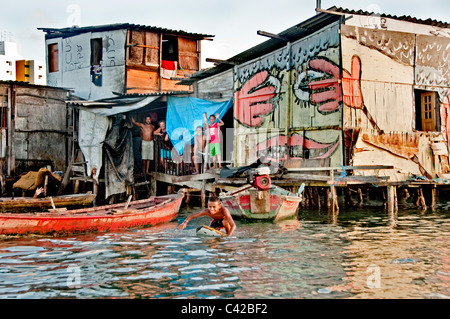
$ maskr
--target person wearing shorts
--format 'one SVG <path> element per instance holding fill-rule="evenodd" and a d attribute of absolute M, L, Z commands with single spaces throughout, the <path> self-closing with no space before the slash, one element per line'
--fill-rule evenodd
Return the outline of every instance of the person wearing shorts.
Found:
<path fill-rule="evenodd" d="M 150 175 L 150 162 L 154 159 L 154 155 L 153 141 L 155 128 L 152 122 L 152 118 L 149 116 L 145 116 L 145 123 L 140 123 L 135 121 L 135 119 L 131 116 L 132 123 L 140 128 L 142 141 L 141 146 L 142 159 L 144 166 L 144 170 L 145 174 Z"/>
<path fill-rule="evenodd" d="M 150 160 L 150 161 L 154 160 L 154 142 L 153 140 L 149 141 L 142 140 L 141 149 L 142 147 L 142 160 Z"/>
<path fill-rule="evenodd" d="M 211 168 L 216 168 L 216 164 L 217 162 L 219 168 L 222 168 L 221 162 L 220 139 L 220 126 L 224 126 L 224 122 L 219 118 L 219 114 L 216 114 L 216 116 L 212 115 L 209 117 L 210 143 L 209 147 L 210 149 L 210 155 L 213 160 L 213 167 Z M 218 121 L 220 122 L 216 122 L 216 118 Z"/>

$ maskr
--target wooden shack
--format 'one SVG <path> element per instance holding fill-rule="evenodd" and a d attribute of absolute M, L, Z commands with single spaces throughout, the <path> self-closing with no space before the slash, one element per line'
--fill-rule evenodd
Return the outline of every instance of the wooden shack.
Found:
<path fill-rule="evenodd" d="M 95 100 L 113 97 L 115 93 L 123 94 L 140 93 L 148 93 L 191 90 L 189 86 L 176 86 L 177 81 L 201 69 L 201 40 L 212 40 L 213 35 L 201 34 L 150 26 L 125 23 L 114 24 L 95 26 L 60 28 L 39 28 L 46 33 L 45 42 L 47 61 L 47 83 L 51 86 L 60 86 L 74 88 L 74 95 L 87 100 Z"/>
<path fill-rule="evenodd" d="M 67 164 L 67 156 L 69 151 L 67 138 L 68 122 L 71 110 L 66 108 L 66 101 L 71 91 L 65 89 L 12 81 L 0 81 L 0 159 L 2 170 L 2 181 L 9 177 L 13 177 L 30 170 L 38 170 L 42 167 L 49 166 L 52 171 L 64 171 Z"/>
<path fill-rule="evenodd" d="M 324 172 L 313 168 L 356 166 L 385 165 L 396 168 L 375 172 L 380 176 L 388 176 L 390 181 L 405 181 L 417 176 L 429 178 L 448 177 L 448 111 L 450 88 L 449 60 L 450 46 L 450 25 L 443 22 L 349 10 L 334 7 L 327 10 L 318 9 L 318 14 L 278 34 L 257 31 L 270 39 L 221 63 L 214 68 L 200 71 L 180 83 L 195 85 L 197 96 L 234 96 L 234 166 L 248 165 L 261 156 L 282 164 L 289 169 L 317 174 Z M 374 171 L 366 170 L 360 174 L 374 175 Z M 223 83 L 213 85 L 219 78 Z M 211 92 L 212 87 L 220 88 Z"/>

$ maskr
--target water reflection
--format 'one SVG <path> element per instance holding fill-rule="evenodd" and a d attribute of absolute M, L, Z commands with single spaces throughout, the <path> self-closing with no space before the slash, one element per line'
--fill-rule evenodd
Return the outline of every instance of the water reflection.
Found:
<path fill-rule="evenodd" d="M 274 223 L 237 221 L 236 237 L 201 239 L 195 236 L 195 228 L 208 221 L 200 219 L 193 220 L 185 231 L 177 229 L 178 221 L 150 228 L 56 238 L 36 237 L 6 239 L 0 240 L 0 298 L 252 298 L 441 298 L 449 296 L 448 213 L 443 211 L 421 214 L 415 211 L 401 211 L 396 215 L 389 216 L 382 210 L 361 209 L 350 212 L 341 209 L 339 215 L 331 216 L 326 212 L 302 211 L 298 219 Z M 190 211 L 183 211 L 178 220 L 182 220 Z"/>

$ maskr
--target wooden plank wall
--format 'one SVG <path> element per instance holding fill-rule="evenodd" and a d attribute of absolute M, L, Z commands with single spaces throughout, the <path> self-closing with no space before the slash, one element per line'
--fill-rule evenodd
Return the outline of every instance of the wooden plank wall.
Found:
<path fill-rule="evenodd" d="M 413 175 L 420 175 L 431 179 L 448 172 L 448 157 L 435 154 L 433 149 L 436 139 L 448 141 L 448 101 L 450 82 L 450 37 L 440 37 L 343 25 L 341 33 L 342 37 L 343 88 L 344 94 L 343 129 L 354 133 L 345 135 L 354 139 L 349 139 L 345 143 L 354 145 L 349 158 L 349 165 L 393 165 L 397 170 L 382 173 L 393 181 L 409 180 Z M 436 133 L 417 132 L 416 117 L 420 106 L 416 106 L 416 89 L 438 93 L 441 106 L 441 118 L 436 121 L 443 124 Z M 356 100 L 346 96 L 347 91 L 354 95 L 361 95 Z M 347 80 L 349 87 L 344 87 Z"/>
<path fill-rule="evenodd" d="M 259 156 L 265 156 L 274 161 L 281 161 L 286 167 L 323 166 L 338 166 L 343 164 L 342 134 L 341 125 L 342 96 L 339 83 L 340 70 L 339 35 L 338 24 L 334 23 L 311 35 L 273 52 L 238 66 L 235 68 L 234 77 L 235 103 L 234 107 L 235 129 L 235 166 L 250 164 Z"/>
<path fill-rule="evenodd" d="M 412 132 L 415 116 L 413 103 L 414 65 L 414 50 L 415 38 L 413 34 L 409 34 L 391 31 L 375 30 L 343 25 L 342 30 L 342 54 L 343 68 L 352 78 L 350 94 L 360 88 L 361 96 L 361 103 L 353 103 L 344 98 L 343 121 L 343 128 L 360 128 L 375 129 L 370 120 L 370 115 L 381 130 L 390 131 Z"/>
<path fill-rule="evenodd" d="M 164 35 L 147 31 L 135 30 L 129 30 L 127 38 L 128 39 L 127 46 L 128 44 L 126 75 L 126 89 L 127 93 L 146 93 L 176 91 L 188 91 L 192 90 L 190 86 L 176 85 L 179 80 L 171 80 L 160 77 L 161 45 Z M 197 40 L 193 39 L 178 37 L 178 64 L 177 77 L 182 78 L 199 70 L 200 65 L 199 58 L 200 53 L 198 47 Z"/>
<path fill-rule="evenodd" d="M 41 165 L 51 164 L 53 170 L 57 170 L 64 171 L 66 167 L 67 143 L 66 145 L 67 131 L 67 111 L 65 101 L 67 97 L 67 91 L 45 87 L 24 86 L 12 85 L 11 103 L 8 103 L 14 112 L 11 124 L 8 129 L 12 130 L 11 150 L 13 159 L 12 164 L 11 171 L 17 174 L 28 170 L 28 165 L 34 164 Z M 3 92 L 5 87 L 0 85 Z M 18 171 L 19 167 L 22 171 Z"/>

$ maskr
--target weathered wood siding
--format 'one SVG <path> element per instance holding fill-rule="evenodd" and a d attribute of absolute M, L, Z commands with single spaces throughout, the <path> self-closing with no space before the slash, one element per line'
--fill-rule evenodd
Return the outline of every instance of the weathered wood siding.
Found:
<path fill-rule="evenodd" d="M 414 67 L 414 51 L 415 35 L 391 31 L 376 30 L 342 25 L 342 55 L 343 67 L 351 76 L 350 88 L 349 92 L 355 95 L 361 92 L 360 103 L 354 103 L 350 96 L 344 99 L 343 128 L 365 128 L 370 129 L 374 128 L 369 119 L 367 112 L 371 115 L 378 127 L 386 131 L 412 132 L 415 117 L 413 101 Z"/>
<path fill-rule="evenodd" d="M 233 70 L 229 70 L 214 76 L 209 77 L 196 83 L 195 93 L 197 98 L 215 101 L 226 101 L 232 98 L 234 93 Z"/>
<path fill-rule="evenodd" d="M 180 80 L 173 80 L 160 77 L 161 43 L 161 36 L 164 40 L 164 34 L 138 30 L 129 30 L 127 38 L 126 80 L 125 87 L 127 93 L 145 93 L 175 91 L 192 91 L 190 86 L 176 84 Z M 198 41 L 194 39 L 178 37 L 177 41 L 178 49 L 178 56 L 176 78 L 182 78 L 199 70 L 200 68 L 200 53 Z"/>
<path fill-rule="evenodd" d="M 341 122 L 342 114 L 342 91 L 339 84 L 340 70 L 340 49 L 339 24 L 335 23 L 313 34 L 276 51 L 236 67 L 234 75 L 235 95 L 234 115 L 235 119 L 235 165 L 251 164 L 258 156 L 265 156 L 269 159 L 282 162 L 288 167 L 311 166 L 331 166 L 342 165 L 343 158 Z"/>
<path fill-rule="evenodd" d="M 409 179 L 414 175 L 421 175 L 431 178 L 448 173 L 448 149 L 446 155 L 437 153 L 432 147 L 441 147 L 444 140 L 448 141 L 449 119 L 448 105 L 450 89 L 450 33 L 446 36 L 424 35 L 426 28 L 410 28 L 421 32 L 419 34 L 344 25 L 341 30 L 342 39 L 343 87 L 344 96 L 343 123 L 343 130 L 360 134 L 346 134 L 346 143 L 354 148 L 348 150 L 350 165 L 392 165 L 397 169 L 387 172 L 365 172 L 365 174 L 378 174 L 389 176 L 391 181 L 400 181 Z M 440 105 L 440 114 L 438 114 L 436 132 L 420 132 L 416 120 L 420 113 L 420 105 L 416 105 L 417 99 L 415 90 L 437 92 Z"/>
<path fill-rule="evenodd" d="M 11 165 L 9 168 L 11 172 L 20 173 L 28 170 L 30 166 L 51 165 L 53 170 L 57 170 L 64 171 L 66 167 L 67 145 L 66 141 L 67 137 L 67 110 L 65 102 L 67 98 L 67 91 L 63 90 L 46 87 L 11 85 L 4 85 L 0 84 L 3 104 L 8 108 L 7 113 L 11 111 L 11 122 L 6 124 L 11 132 L 11 138 L 9 142 L 5 138 L 3 142 L 10 143 L 8 147 L 10 151 L 4 156 L 4 163 Z M 6 156 L 10 157 L 8 160 Z"/>

